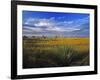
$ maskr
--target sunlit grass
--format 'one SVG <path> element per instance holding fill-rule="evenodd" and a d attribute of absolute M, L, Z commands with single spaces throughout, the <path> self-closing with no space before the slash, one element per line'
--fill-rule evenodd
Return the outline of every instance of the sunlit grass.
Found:
<path fill-rule="evenodd" d="M 84 51 L 89 49 L 89 38 L 45 38 L 47 39 L 42 38 L 38 41 L 34 41 L 34 39 L 31 40 L 31 42 L 24 41 L 24 47 L 26 47 L 30 48 L 32 46 L 33 47 L 35 47 L 31 45 L 35 44 L 33 45 L 37 44 L 35 45 L 40 46 L 36 48 L 41 48 L 42 49 L 42 48 L 46 49 L 47 48 L 50 49 L 50 46 L 54 46 L 57 45 L 55 46 L 59 45 L 57 46 L 62 45 L 70 45 L 74 47 L 75 47 L 75 49 L 80 51 Z M 41 47 L 41 46 L 42 46 L 43 47 Z M 46 45 L 46 48 L 45 47 Z"/>
<path fill-rule="evenodd" d="M 52 67 L 69 66 L 74 66 L 89 65 L 89 38 L 34 38 L 28 39 L 28 38 L 23 40 L 23 66 L 24 68 L 43 67 Z"/>

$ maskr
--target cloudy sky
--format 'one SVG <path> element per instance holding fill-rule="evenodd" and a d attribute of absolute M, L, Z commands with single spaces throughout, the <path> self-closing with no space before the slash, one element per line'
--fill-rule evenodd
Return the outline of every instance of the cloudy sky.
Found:
<path fill-rule="evenodd" d="M 68 13 L 52 12 L 44 12 L 28 11 L 23 11 L 22 15 L 23 17 L 23 36 L 42 36 L 42 35 L 50 37 L 54 36 L 58 36 L 59 35 L 65 37 L 89 37 L 89 14 L 75 13 Z"/>

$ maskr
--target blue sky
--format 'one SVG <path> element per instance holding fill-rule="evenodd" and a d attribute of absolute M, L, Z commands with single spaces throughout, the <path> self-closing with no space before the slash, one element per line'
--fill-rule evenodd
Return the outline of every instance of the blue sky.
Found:
<path fill-rule="evenodd" d="M 52 12 L 44 12 L 28 11 L 23 11 L 22 15 L 23 17 L 23 21 L 22 19 L 23 25 L 23 37 L 24 35 L 27 36 L 42 36 L 42 35 L 50 37 L 54 36 L 58 36 L 59 34 L 59 36 L 68 37 L 89 37 L 89 14 L 75 13 L 68 13 Z"/>

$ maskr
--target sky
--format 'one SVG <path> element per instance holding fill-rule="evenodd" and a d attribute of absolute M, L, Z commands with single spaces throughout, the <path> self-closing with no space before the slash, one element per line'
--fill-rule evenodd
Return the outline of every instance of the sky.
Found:
<path fill-rule="evenodd" d="M 61 12 L 47 12 L 31 11 L 23 11 L 22 14 L 22 18 L 23 16 L 22 20 L 23 32 L 23 36 L 44 36 L 42 35 L 49 37 L 59 36 L 66 37 L 89 37 L 89 33 L 90 19 L 89 21 L 90 17 L 89 14 L 83 13 L 71 13 L 65 12 L 67 13 Z"/>

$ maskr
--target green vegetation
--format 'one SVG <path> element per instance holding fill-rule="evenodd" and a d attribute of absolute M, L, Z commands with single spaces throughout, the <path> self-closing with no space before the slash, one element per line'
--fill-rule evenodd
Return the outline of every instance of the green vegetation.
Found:
<path fill-rule="evenodd" d="M 80 38 L 23 38 L 23 68 L 33 68 L 52 67 L 56 67 L 73 66 L 82 66 L 89 65 L 89 45 L 88 40 L 90 39 Z M 79 42 L 74 42 L 77 41 Z M 71 44 L 68 44 L 69 43 Z"/>

